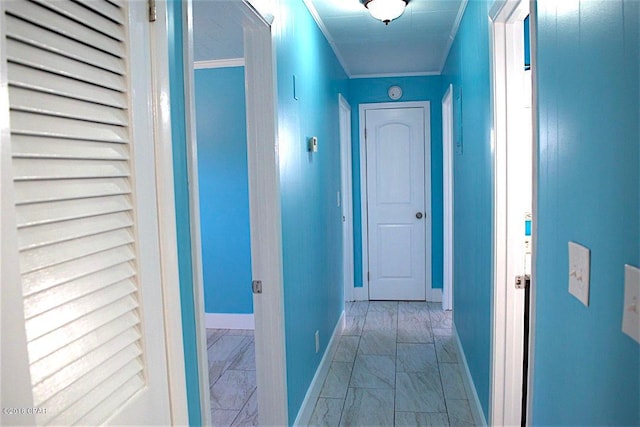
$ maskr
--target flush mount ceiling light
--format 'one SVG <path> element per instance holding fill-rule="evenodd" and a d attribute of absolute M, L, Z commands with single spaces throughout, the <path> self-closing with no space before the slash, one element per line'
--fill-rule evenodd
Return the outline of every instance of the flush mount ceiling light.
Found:
<path fill-rule="evenodd" d="M 364 0 L 364 5 L 372 16 L 388 25 L 392 20 L 396 19 L 403 14 L 404 11 L 407 4 L 407 0 Z"/>

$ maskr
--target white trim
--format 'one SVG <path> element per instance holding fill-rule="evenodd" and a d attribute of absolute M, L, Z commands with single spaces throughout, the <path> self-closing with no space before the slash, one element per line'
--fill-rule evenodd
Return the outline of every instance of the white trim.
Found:
<path fill-rule="evenodd" d="M 352 167 L 352 149 L 351 126 L 351 107 L 341 93 L 338 97 L 339 111 L 341 163 L 341 192 L 342 228 L 343 234 L 342 238 L 343 254 L 343 273 L 344 301 L 353 301 L 354 276 L 353 225 Z M 346 116 L 344 120 L 345 131 L 343 136 L 343 115 Z"/>
<path fill-rule="evenodd" d="M 232 329 L 255 330 L 254 314 L 239 314 L 217 313 L 205 313 L 204 315 L 206 322 L 206 329 Z"/>
<path fill-rule="evenodd" d="M 425 194 L 428 190 L 429 197 L 425 197 L 425 219 L 427 223 L 425 227 L 425 246 L 427 255 L 425 261 L 425 294 L 427 299 L 433 292 L 432 269 L 432 225 L 433 217 L 432 213 L 431 162 L 431 128 L 430 101 L 414 101 L 408 102 L 364 103 L 359 105 L 359 133 L 360 137 L 359 144 L 360 179 L 361 197 L 360 203 L 361 217 L 362 259 L 362 286 L 354 294 L 355 300 L 369 300 L 369 285 L 366 275 L 369 270 L 368 263 L 369 258 L 368 247 L 368 230 L 367 191 L 367 163 L 365 134 L 366 122 L 366 110 L 388 109 L 424 108 L 425 116 L 424 142 L 425 146 L 424 154 L 425 158 L 424 172 L 425 176 Z"/>
<path fill-rule="evenodd" d="M 453 85 L 450 83 L 442 101 L 442 124 L 443 146 L 443 301 L 443 310 L 453 310 L 453 287 L 454 283 L 453 278 L 453 225 L 454 171 L 453 125 Z"/>
<path fill-rule="evenodd" d="M 518 151 L 509 149 L 509 134 L 520 126 L 518 113 L 511 106 L 522 89 L 522 85 L 510 77 L 513 71 L 524 68 L 523 59 L 523 44 L 512 42 L 522 37 L 522 21 L 528 13 L 528 0 L 497 0 L 489 12 L 491 37 L 491 107 L 493 118 L 492 143 L 493 159 L 493 230 L 493 291 L 492 310 L 491 373 L 489 420 L 492 425 L 520 423 L 522 404 L 521 394 L 522 384 L 522 360 L 524 296 L 523 291 L 516 290 L 512 282 L 515 275 L 515 262 L 509 255 L 511 245 L 517 245 L 519 241 L 514 229 L 512 214 L 514 193 L 511 189 L 520 184 L 507 165 L 513 163 L 512 156 Z M 529 366 L 533 366 L 533 346 L 530 340 L 529 357 Z M 532 324 L 530 324 L 530 336 L 534 336 Z M 528 382 L 528 394 L 533 386 Z M 536 224 L 535 209 L 532 223 Z M 536 172 L 534 168 L 533 181 L 534 187 Z"/>
<path fill-rule="evenodd" d="M 180 307 L 180 285 L 178 263 L 174 187 L 171 113 L 168 101 L 170 95 L 168 45 L 168 18 L 166 2 L 157 2 L 157 22 L 150 27 L 151 36 L 152 88 L 154 96 L 155 127 L 157 199 L 158 207 L 159 239 L 161 258 L 163 313 L 167 347 L 167 364 L 169 376 L 171 415 L 173 425 L 188 425 L 188 406 L 186 386 L 185 365 L 182 329 L 182 313 Z"/>
<path fill-rule="evenodd" d="M 193 69 L 203 69 L 222 68 L 241 67 L 245 67 L 245 60 L 243 56 L 242 58 L 222 59 L 215 60 L 197 61 L 193 61 Z M 193 58 L 193 53 L 191 53 L 191 57 Z M 190 33 L 193 29 L 189 29 Z M 193 48 L 190 49 L 193 50 Z"/>
<path fill-rule="evenodd" d="M 296 426 L 307 426 L 311 419 L 315 405 L 330 368 L 333 358 L 335 354 L 343 331 L 345 326 L 345 312 L 343 311 L 335 327 L 328 345 L 324 353 L 321 361 L 311 382 L 293 425 Z"/>
<path fill-rule="evenodd" d="M 441 64 L 440 69 L 440 73 L 442 73 L 446 64 L 446 62 L 458 31 L 465 12 L 468 0 L 462 0 L 453 26 L 451 32 L 447 41 L 447 46 Z"/>
<path fill-rule="evenodd" d="M 195 329 L 199 372 L 208 372 L 209 368 L 207 350 L 206 321 L 204 315 L 204 282 L 202 260 L 199 196 L 198 163 L 196 125 L 195 96 L 190 96 L 195 93 L 193 60 L 194 56 L 193 21 L 193 15 L 192 1 L 185 1 L 183 5 L 183 22 L 185 34 L 183 38 L 183 47 L 184 57 L 183 66 L 185 90 L 185 109 L 187 160 L 190 185 L 189 197 L 190 209 L 190 226 L 193 280 L 193 291 L 196 328 Z M 200 405 L 202 424 L 211 425 L 210 390 L 209 375 L 199 375 Z"/>
<path fill-rule="evenodd" d="M 461 361 L 460 361 L 464 368 L 465 375 L 463 375 L 463 381 L 469 404 L 474 420 L 474 425 L 487 426 L 487 421 L 480 402 L 472 376 L 470 372 L 466 357 L 454 322 L 452 330 L 454 338 Z"/>
<path fill-rule="evenodd" d="M 443 290 L 438 288 L 433 288 L 431 289 L 427 289 L 426 296 L 426 301 L 431 302 L 442 302 L 443 300 Z"/>
<path fill-rule="evenodd" d="M 252 278 L 263 282 L 263 294 L 253 294 L 255 325 L 255 342 L 257 377 L 258 415 L 258 425 L 289 425 L 288 412 L 284 312 L 284 301 L 281 210 L 280 204 L 272 201 L 280 199 L 277 117 L 276 64 L 275 48 L 272 38 L 279 32 L 278 27 L 273 31 L 268 22 L 251 7 L 245 7 L 244 39 L 247 129 L 247 156 L 249 176 L 249 196 L 252 264 Z M 280 25 L 277 16 L 273 24 Z"/>
<path fill-rule="evenodd" d="M 303 0 L 303 2 L 324 36 L 343 69 L 347 75 L 347 77 L 351 78 L 351 74 L 348 68 L 344 59 L 340 53 L 330 33 L 326 27 L 315 7 L 311 0 Z"/>
<path fill-rule="evenodd" d="M 352 79 L 380 78 L 399 77 L 407 77 L 430 76 L 436 76 L 441 75 L 441 71 L 426 71 L 422 72 L 415 72 L 393 73 L 386 73 L 364 74 L 360 74 L 348 76 Z"/>

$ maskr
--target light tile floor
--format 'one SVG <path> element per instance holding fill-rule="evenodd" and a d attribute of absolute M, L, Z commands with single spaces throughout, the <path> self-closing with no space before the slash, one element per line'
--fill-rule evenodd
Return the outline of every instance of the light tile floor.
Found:
<path fill-rule="evenodd" d="M 257 407 L 254 332 L 250 330 L 235 330 L 207 329 L 207 337 L 212 425 L 218 427 L 241 426 L 257 426 Z"/>
<path fill-rule="evenodd" d="M 462 426 L 473 425 L 473 419 L 463 381 L 463 368 L 460 364 L 452 332 L 451 312 L 442 311 L 440 304 L 417 302 L 346 302 L 346 326 L 315 406 L 310 425 L 321 426 Z"/>

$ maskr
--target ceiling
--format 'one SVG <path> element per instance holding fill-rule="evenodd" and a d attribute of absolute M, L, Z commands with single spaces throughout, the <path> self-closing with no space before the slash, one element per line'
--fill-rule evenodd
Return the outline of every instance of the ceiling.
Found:
<path fill-rule="evenodd" d="M 454 37 L 467 0 L 410 0 L 403 15 L 386 26 L 381 22 L 371 17 L 366 9 L 359 0 L 304 0 L 305 3 L 350 77 L 370 77 L 390 75 L 427 75 L 440 73 Z M 200 61 L 243 58 L 242 31 L 238 16 L 239 0 L 193 0 L 194 37 L 194 60 Z"/>
<path fill-rule="evenodd" d="M 410 0 L 404 14 L 387 25 L 373 18 L 359 0 L 304 0 L 348 73 L 352 77 L 394 75 L 416 75 L 439 74 L 446 58 L 466 2 L 462 0 Z"/>

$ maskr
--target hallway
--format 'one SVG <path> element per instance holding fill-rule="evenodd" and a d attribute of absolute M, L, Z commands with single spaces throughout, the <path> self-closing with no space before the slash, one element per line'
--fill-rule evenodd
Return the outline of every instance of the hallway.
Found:
<path fill-rule="evenodd" d="M 464 368 L 459 359 L 452 331 L 452 313 L 443 311 L 439 303 L 409 302 L 347 302 L 345 307 L 346 325 L 314 409 L 310 425 L 317 426 L 359 425 L 364 426 L 454 426 L 473 425 L 473 419 L 463 380 Z"/>

